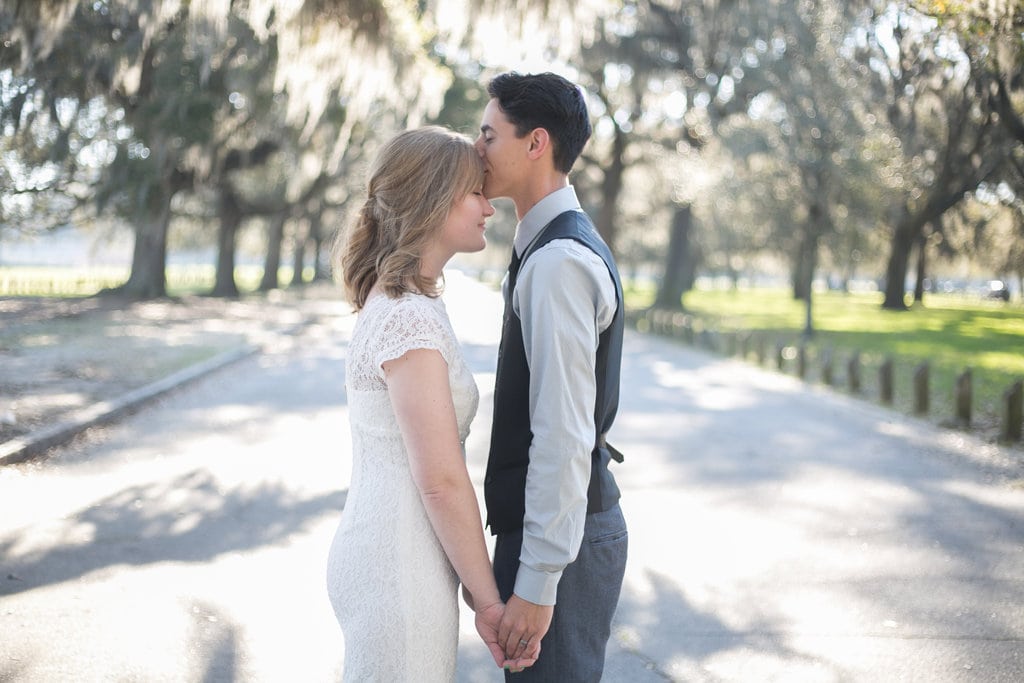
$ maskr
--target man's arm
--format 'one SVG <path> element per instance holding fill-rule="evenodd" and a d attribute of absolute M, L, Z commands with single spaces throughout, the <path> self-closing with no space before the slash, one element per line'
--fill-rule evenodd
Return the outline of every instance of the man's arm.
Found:
<path fill-rule="evenodd" d="M 524 345 L 531 375 L 530 402 L 532 441 L 526 487 L 526 510 L 522 550 L 513 597 L 509 600 L 498 638 L 512 657 L 523 639 L 531 643 L 543 636 L 549 626 L 561 573 L 576 557 L 583 534 L 594 437 L 595 367 L 598 336 L 614 317 L 616 302 L 614 285 L 601 258 L 573 240 L 556 240 L 542 247 L 528 259 L 520 273 L 512 300 L 523 326 Z"/>

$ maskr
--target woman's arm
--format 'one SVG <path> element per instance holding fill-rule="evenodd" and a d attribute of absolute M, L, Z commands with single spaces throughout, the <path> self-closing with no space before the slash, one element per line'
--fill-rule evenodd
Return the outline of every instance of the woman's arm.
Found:
<path fill-rule="evenodd" d="M 434 530 L 448 558 L 469 594 L 474 612 L 486 612 L 501 604 L 484 539 L 478 502 L 465 464 L 449 382 L 447 364 L 438 351 L 427 349 L 414 349 L 395 359 L 382 363 L 390 398 L 406 447 L 413 477 Z"/>
<path fill-rule="evenodd" d="M 476 627 L 498 665 L 520 670 L 535 663 L 540 651 L 540 640 L 515 660 L 507 660 L 503 650 L 497 643 L 497 629 L 504 611 L 485 544 L 479 506 L 465 463 L 448 377 L 448 365 L 438 351 L 427 349 L 413 349 L 396 359 L 382 362 L 390 399 L 405 443 L 413 477 L 435 533 L 469 596 L 467 600 L 476 614 Z"/>

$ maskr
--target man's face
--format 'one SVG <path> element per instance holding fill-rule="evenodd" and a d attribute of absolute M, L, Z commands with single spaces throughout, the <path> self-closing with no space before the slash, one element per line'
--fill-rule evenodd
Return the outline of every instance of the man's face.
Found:
<path fill-rule="evenodd" d="M 526 163 L 529 146 L 529 135 L 518 139 L 514 126 L 500 108 L 497 99 L 491 99 L 486 106 L 480 128 L 481 132 L 475 143 L 476 148 L 485 162 L 486 172 L 483 191 L 488 200 L 498 197 L 509 197 L 514 199 L 521 182 L 522 175 L 528 167 Z"/>

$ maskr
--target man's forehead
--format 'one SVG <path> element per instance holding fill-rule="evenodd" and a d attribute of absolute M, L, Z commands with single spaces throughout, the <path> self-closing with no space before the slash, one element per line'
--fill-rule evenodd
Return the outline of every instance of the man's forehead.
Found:
<path fill-rule="evenodd" d="M 486 107 L 484 111 L 482 123 L 480 127 L 481 131 L 493 131 L 500 127 L 512 125 L 507 117 L 495 100 L 491 100 Z"/>

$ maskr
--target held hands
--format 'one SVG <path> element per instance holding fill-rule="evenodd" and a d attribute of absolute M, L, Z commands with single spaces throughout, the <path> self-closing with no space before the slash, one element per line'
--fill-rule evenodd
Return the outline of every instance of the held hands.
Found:
<path fill-rule="evenodd" d="M 498 667 L 506 668 L 514 672 L 519 672 L 535 663 L 540 651 L 540 638 L 528 648 L 521 648 L 522 652 L 512 656 L 506 657 L 506 652 L 499 643 L 499 629 L 506 607 L 500 601 L 477 609 L 473 605 L 471 597 L 464 591 L 463 595 L 467 602 L 475 611 L 475 625 L 478 633 L 490 651 L 495 662 Z"/>
<path fill-rule="evenodd" d="M 507 659 L 521 661 L 525 659 L 534 661 L 538 658 L 542 639 L 549 629 L 553 614 L 554 605 L 539 605 L 525 600 L 513 594 L 507 604 L 497 632 L 497 644 Z"/>

